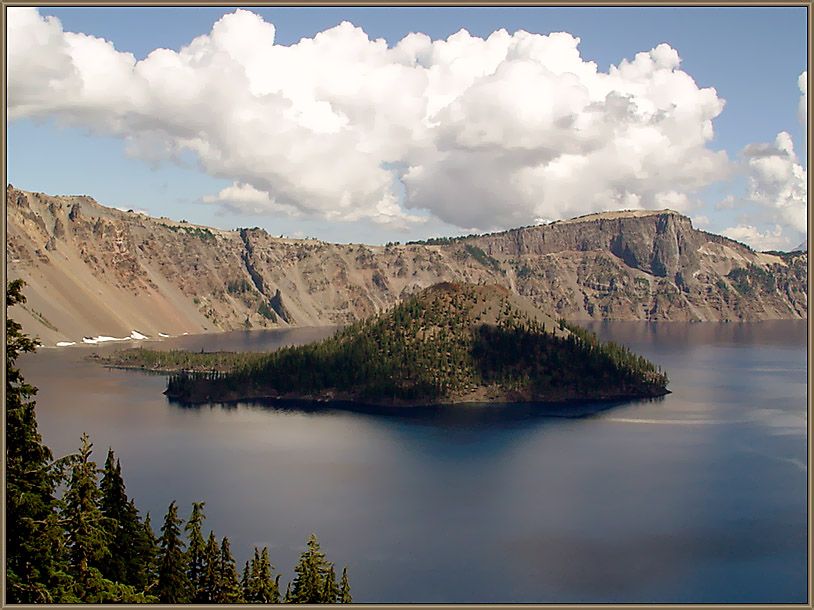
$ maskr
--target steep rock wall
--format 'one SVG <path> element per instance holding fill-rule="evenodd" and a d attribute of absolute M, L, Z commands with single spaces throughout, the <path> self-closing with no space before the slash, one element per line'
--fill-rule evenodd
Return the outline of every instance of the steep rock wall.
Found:
<path fill-rule="evenodd" d="M 6 192 L 7 222 L 7 264 L 9 279 L 24 278 L 28 303 L 14 315 L 47 345 L 101 335 L 123 337 L 135 330 L 151 336 L 251 328 L 343 324 L 387 309 L 402 298 L 439 281 L 501 284 L 528 298 L 552 316 L 576 319 L 668 320 L 752 320 L 807 317 L 807 253 L 779 256 L 754 252 L 743 244 L 692 228 L 690 220 L 672 211 L 608 213 L 482 236 L 387 246 L 347 245 L 308 240 L 274 238 L 262 229 L 221 230 L 106 208 L 87 196 L 50 196 L 9 188 Z"/>

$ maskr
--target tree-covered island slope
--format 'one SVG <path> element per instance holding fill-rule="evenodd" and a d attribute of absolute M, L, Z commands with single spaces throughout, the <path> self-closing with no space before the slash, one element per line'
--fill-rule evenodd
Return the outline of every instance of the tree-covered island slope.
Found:
<path fill-rule="evenodd" d="M 585 399 L 602 400 L 666 395 L 667 375 L 649 361 L 612 342 L 600 343 L 591 332 L 545 315 L 529 301 L 500 286 L 440 283 L 411 296 L 389 311 L 345 327 L 326 340 L 242 359 L 229 372 L 194 370 L 197 359 L 211 358 L 208 354 L 187 354 L 185 369 L 170 376 L 166 395 L 183 402 L 223 402 L 250 399 L 287 399 L 321 401 L 347 401 L 390 406 L 408 406 L 455 403 L 513 402 L 554 402 Z M 154 361 L 161 356 L 142 350 L 141 358 Z"/>

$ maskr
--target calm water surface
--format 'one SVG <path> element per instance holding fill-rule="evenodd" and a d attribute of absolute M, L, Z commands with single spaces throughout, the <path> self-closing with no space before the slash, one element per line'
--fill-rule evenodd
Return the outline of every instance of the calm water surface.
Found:
<path fill-rule="evenodd" d="M 259 405 L 183 407 L 167 403 L 162 376 L 100 368 L 81 359 L 90 352 L 106 352 L 119 346 L 44 349 L 20 359 L 25 378 L 38 387 L 38 420 L 45 441 L 59 456 L 76 450 L 83 431 L 92 436 L 97 463 L 102 463 L 109 445 L 120 456 L 128 492 L 158 529 L 170 500 L 177 500 L 187 518 L 193 501 L 206 500 L 206 528 L 228 536 L 240 567 L 256 545 L 267 546 L 286 583 L 310 533 L 316 532 L 329 560 L 348 567 L 355 602 L 637 602 L 804 603 L 807 598 L 807 374 L 805 322 L 766 322 L 755 324 L 605 323 L 592 326 L 602 336 L 627 344 L 669 371 L 671 395 L 656 401 L 632 401 L 577 420 L 541 416 L 532 409 L 455 409 L 414 418 L 335 412 L 312 413 L 277 410 Z M 181 337 L 161 342 L 160 348 L 261 350 L 325 337 L 331 329 L 299 329 Z"/>

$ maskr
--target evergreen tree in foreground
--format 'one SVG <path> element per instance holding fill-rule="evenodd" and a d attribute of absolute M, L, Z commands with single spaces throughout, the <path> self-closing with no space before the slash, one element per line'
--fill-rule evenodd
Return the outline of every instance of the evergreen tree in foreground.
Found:
<path fill-rule="evenodd" d="M 224 537 L 222 541 L 221 548 L 219 570 L 219 585 L 215 601 L 218 603 L 239 603 L 243 601 L 242 592 L 239 581 L 234 559 L 231 553 L 228 537 Z"/>
<path fill-rule="evenodd" d="M 333 564 L 327 561 L 314 534 L 312 534 L 295 570 L 295 578 L 286 594 L 285 603 L 337 603 L 342 593 L 341 589 L 336 585 L 334 568 Z M 349 586 L 346 586 L 345 594 L 349 599 L 350 595 Z M 344 574 L 346 580 L 346 571 Z"/>
<path fill-rule="evenodd" d="M 110 447 L 107 457 L 100 486 L 101 496 L 100 506 L 102 514 L 107 518 L 107 529 L 110 539 L 110 557 L 99 566 L 103 575 L 111 580 L 132 584 L 138 590 L 148 589 L 151 577 L 151 566 L 153 562 L 155 542 L 152 532 L 148 533 L 140 519 L 134 502 L 127 497 L 120 464 Z"/>
<path fill-rule="evenodd" d="M 201 594 L 204 603 L 215 603 L 219 594 L 220 582 L 220 550 L 214 532 L 211 530 L 205 547 L 203 565 L 203 586 Z"/>
<path fill-rule="evenodd" d="M 68 593 L 59 601 L 93 603 L 130 603 L 154 601 L 138 591 L 122 579 L 115 581 L 105 577 L 100 568 L 110 559 L 111 523 L 115 525 L 115 521 L 103 515 L 100 507 L 101 493 L 97 483 L 98 468 L 90 458 L 93 447 L 84 433 L 81 447 L 72 470 L 62 509 L 63 518 L 67 528 L 67 538 L 70 560 L 69 572 L 74 579 Z"/>
<path fill-rule="evenodd" d="M 90 571 L 111 555 L 108 546 L 110 540 L 109 527 L 110 520 L 102 514 L 99 504 L 101 494 L 97 484 L 97 466 L 89 457 L 93 449 L 87 435 L 83 433 L 78 462 L 73 467 L 68 489 L 65 498 L 65 505 L 63 514 L 68 526 L 68 541 L 72 570 L 79 588 L 86 588 L 92 576 Z"/>
<path fill-rule="evenodd" d="M 352 603 L 352 597 L 350 593 L 350 587 L 347 575 L 347 567 L 344 567 L 340 584 L 339 591 L 339 598 L 336 602 L 347 604 Z"/>
<path fill-rule="evenodd" d="M 201 533 L 201 528 L 204 517 L 203 510 L 206 502 L 192 502 L 192 513 L 184 528 L 187 534 L 188 546 L 186 557 L 186 573 L 190 582 L 192 603 L 205 603 L 203 574 L 204 564 L 205 542 Z"/>
<path fill-rule="evenodd" d="M 267 547 L 264 547 L 261 554 L 255 546 L 252 562 L 247 561 L 242 580 L 244 600 L 249 603 L 280 603 L 279 581 L 280 577 L 272 578 L 271 572 L 274 568 L 270 562 Z"/>
<path fill-rule="evenodd" d="M 181 525 L 184 521 L 178 517 L 176 503 L 171 501 L 161 529 L 162 534 L 159 539 L 160 552 L 159 557 L 158 579 L 156 593 L 161 603 L 186 603 L 190 600 L 188 593 L 190 588 L 185 569 L 184 543 L 181 539 Z"/>
<path fill-rule="evenodd" d="M 16 603 L 55 602 L 54 590 L 64 585 L 67 578 L 64 569 L 61 529 L 57 522 L 55 490 L 59 477 L 52 465 L 53 456 L 49 448 L 42 443 L 35 416 L 35 402 L 31 399 L 37 392 L 36 388 L 26 383 L 15 361 L 23 353 L 35 351 L 40 342 L 22 333 L 22 326 L 7 317 L 6 324 L 6 587 L 7 602 Z M 7 285 L 6 302 L 7 308 L 26 301 L 21 292 L 23 280 L 14 280 Z"/>

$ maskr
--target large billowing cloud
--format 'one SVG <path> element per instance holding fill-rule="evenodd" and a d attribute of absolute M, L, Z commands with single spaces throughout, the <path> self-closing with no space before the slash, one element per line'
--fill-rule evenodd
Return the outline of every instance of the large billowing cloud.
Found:
<path fill-rule="evenodd" d="M 801 236 L 807 235 L 807 171 L 798 161 L 791 135 L 785 131 L 779 133 L 773 143 L 755 143 L 747 145 L 741 152 L 742 166 L 748 180 L 748 194 L 745 201 L 757 204 L 757 213 L 747 213 L 742 216 L 743 222 L 737 226 L 724 229 L 722 234 L 745 243 L 759 250 L 787 250 L 799 243 Z M 798 111 L 798 120 L 807 128 L 807 70 L 797 80 L 801 95 Z M 735 208 L 735 198 L 730 196 L 717 204 L 718 209 Z M 756 224 L 765 228 L 763 233 Z"/>
<path fill-rule="evenodd" d="M 807 172 L 797 161 L 791 136 L 786 132 L 780 132 L 773 144 L 750 144 L 741 152 L 747 161 L 749 176 L 750 199 L 766 208 L 778 222 L 804 234 L 807 229 Z"/>
<path fill-rule="evenodd" d="M 679 54 L 665 43 L 603 72 L 578 54 L 579 39 L 565 33 L 544 35 L 498 30 L 484 40 L 462 31 L 437 42 L 422 34 L 410 34 L 391 48 L 347 22 L 290 46 L 275 45 L 275 26 L 242 9 L 224 17 L 178 52 L 158 48 L 141 61 L 98 38 L 63 31 L 59 20 L 41 17 L 35 8 L 8 8 L 8 119 L 48 117 L 126 139 L 130 155 L 157 163 L 192 151 L 206 173 L 233 181 L 232 186 L 207 199 L 231 210 L 344 220 L 366 219 L 398 227 L 426 220 L 425 208 L 436 218 L 457 226 L 482 230 L 519 225 L 607 209 L 673 207 L 687 212 L 695 208 L 695 192 L 724 176 L 730 165 L 725 153 L 706 148 L 713 135 L 712 122 L 725 104 L 713 88 L 701 88 L 681 69 Z M 781 169 L 759 166 L 768 175 Z"/>
<path fill-rule="evenodd" d="M 774 228 L 761 233 L 758 228 L 749 223 L 725 229 L 722 234 L 746 243 L 757 249 L 788 249 L 800 241 L 800 235 L 807 235 L 807 172 L 798 162 L 791 136 L 786 132 L 780 132 L 774 143 L 749 144 L 742 152 L 748 177 L 748 200 L 756 204 L 759 211 L 750 217 L 759 224 L 770 225 Z"/>

